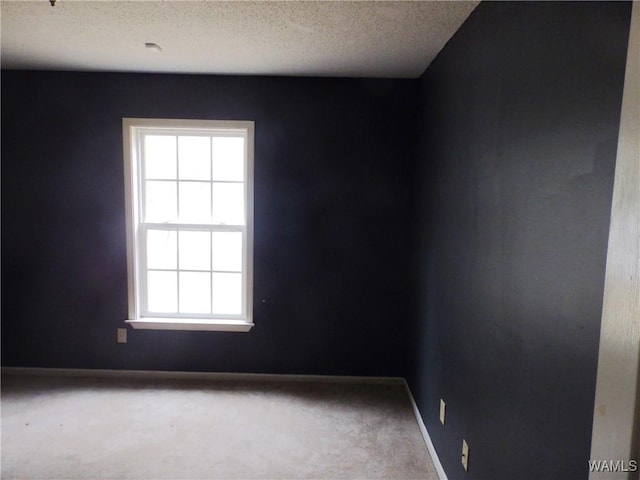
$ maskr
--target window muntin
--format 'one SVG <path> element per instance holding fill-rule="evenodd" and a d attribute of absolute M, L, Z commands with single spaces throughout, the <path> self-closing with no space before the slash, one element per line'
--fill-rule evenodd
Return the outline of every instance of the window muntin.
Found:
<path fill-rule="evenodd" d="M 252 192 L 253 122 L 124 119 L 127 192 L 129 275 L 129 322 L 140 328 L 154 328 L 144 319 L 152 319 L 164 328 L 173 321 L 181 328 L 188 328 L 189 320 L 197 321 L 198 329 L 215 329 L 216 324 L 223 324 L 225 330 L 234 325 L 251 325 L 252 227 Z M 203 328 L 208 322 L 211 328 Z"/>

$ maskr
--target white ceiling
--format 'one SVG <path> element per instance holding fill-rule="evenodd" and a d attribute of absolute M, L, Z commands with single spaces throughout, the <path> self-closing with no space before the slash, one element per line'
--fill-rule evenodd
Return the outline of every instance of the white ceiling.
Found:
<path fill-rule="evenodd" d="M 138 1 L 60 0 L 52 8 L 47 0 L 1 0 L 1 63 L 3 68 L 20 69 L 84 70 L 269 75 L 380 77 L 414 78 L 422 73 L 477 5 L 478 1 L 224 1 L 142 0 Z M 162 48 L 161 52 L 145 47 L 145 42 L 154 42 Z"/>

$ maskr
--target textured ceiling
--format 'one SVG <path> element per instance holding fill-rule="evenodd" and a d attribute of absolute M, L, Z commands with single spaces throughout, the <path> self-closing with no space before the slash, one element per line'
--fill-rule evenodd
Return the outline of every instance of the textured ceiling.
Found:
<path fill-rule="evenodd" d="M 475 1 L 186 1 L 175 0 L 153 1 L 58 0 L 54 8 L 45 0 L 1 0 L 1 60 L 3 68 L 45 69 L 272 75 L 381 77 L 418 77 L 479 3 Z M 146 41 L 158 44 L 163 51 L 145 48 Z"/>

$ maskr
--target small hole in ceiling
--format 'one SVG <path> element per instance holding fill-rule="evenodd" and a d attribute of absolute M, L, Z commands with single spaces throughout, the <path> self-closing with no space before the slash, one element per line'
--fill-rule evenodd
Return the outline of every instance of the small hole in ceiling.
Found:
<path fill-rule="evenodd" d="M 158 44 L 151 42 L 145 42 L 145 44 L 144 44 L 147 49 L 151 49 L 160 52 L 162 51 L 162 49 Z"/>

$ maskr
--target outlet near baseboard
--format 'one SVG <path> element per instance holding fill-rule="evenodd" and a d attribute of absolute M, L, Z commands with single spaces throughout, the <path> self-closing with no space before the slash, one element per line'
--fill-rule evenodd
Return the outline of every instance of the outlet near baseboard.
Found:
<path fill-rule="evenodd" d="M 441 399 L 440 402 L 440 409 L 439 418 L 442 425 L 446 424 L 445 423 L 446 404 L 445 403 L 443 399 Z"/>
<path fill-rule="evenodd" d="M 461 461 L 465 471 L 468 471 L 469 453 L 469 447 L 465 439 L 463 439 L 462 446 L 462 456 Z"/>

